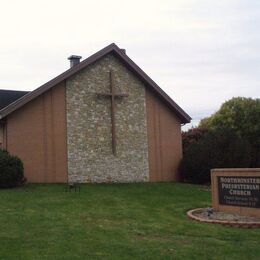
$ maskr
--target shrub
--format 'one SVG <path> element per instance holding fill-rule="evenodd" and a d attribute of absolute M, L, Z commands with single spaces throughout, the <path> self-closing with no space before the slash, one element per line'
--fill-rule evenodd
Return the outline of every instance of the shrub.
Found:
<path fill-rule="evenodd" d="M 0 150 L 0 188 L 7 188 L 14 187 L 22 185 L 25 181 L 25 179 L 23 173 L 23 164 L 21 160 L 16 156 L 11 156 L 8 152 L 4 150 Z"/>
<path fill-rule="evenodd" d="M 194 143 L 199 141 L 208 131 L 206 128 L 198 127 L 194 127 L 196 128 L 192 128 L 185 132 L 182 132 L 182 139 L 183 149 L 184 153 L 190 145 Z"/>
<path fill-rule="evenodd" d="M 219 129 L 212 131 L 208 132 L 206 135 L 196 142 L 192 143 L 185 151 L 184 156 L 180 165 L 180 170 L 181 176 L 184 181 L 195 183 L 210 183 L 210 170 L 214 168 L 229 168 L 250 167 L 250 157 L 251 151 L 250 144 L 245 140 L 239 137 L 234 131 L 226 129 Z"/>

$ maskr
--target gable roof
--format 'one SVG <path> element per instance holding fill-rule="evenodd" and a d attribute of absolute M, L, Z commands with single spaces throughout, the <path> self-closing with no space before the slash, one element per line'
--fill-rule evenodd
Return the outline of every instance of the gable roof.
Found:
<path fill-rule="evenodd" d="M 0 110 L 12 103 L 23 96 L 29 92 L 27 91 L 22 91 L 10 90 L 6 90 L 0 89 Z"/>
<path fill-rule="evenodd" d="M 190 123 L 191 117 L 179 106 L 151 79 L 147 74 L 126 55 L 124 51 L 119 48 L 116 44 L 112 43 L 106 47 L 87 58 L 78 64 L 67 70 L 63 73 L 31 92 L 0 110 L 0 120 L 16 110 L 40 95 L 56 85 L 61 82 L 72 76 L 76 73 L 90 65 L 109 53 L 113 53 L 115 55 L 140 79 L 144 82 L 146 86 L 158 96 L 166 105 L 178 116 L 182 123 Z"/>

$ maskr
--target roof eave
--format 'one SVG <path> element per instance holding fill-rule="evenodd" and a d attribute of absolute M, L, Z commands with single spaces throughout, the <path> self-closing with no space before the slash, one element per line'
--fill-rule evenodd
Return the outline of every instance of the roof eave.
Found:
<path fill-rule="evenodd" d="M 139 78 L 141 78 L 146 84 L 148 83 L 153 89 L 167 104 L 177 115 L 183 124 L 190 123 L 191 119 L 191 117 L 166 94 L 149 76 L 135 63 L 123 52 L 115 45 L 116 47 L 114 50 L 118 56 L 120 56 L 125 62 L 128 67 L 129 67 L 129 63 L 131 65 L 130 70 L 134 70 L 134 72 L 138 74 Z"/>
<path fill-rule="evenodd" d="M 69 69 L 53 79 L 31 92 L 0 110 L 0 119 L 5 117 L 20 107 L 24 105 L 43 93 L 52 87 L 53 87 L 65 80 L 94 62 L 101 58 L 105 55 L 113 51 L 125 64 L 129 69 L 137 74 L 137 75 L 145 84 L 150 86 L 154 92 L 160 96 L 166 103 L 177 115 L 180 119 L 182 123 L 190 123 L 191 117 L 172 100 L 152 79 L 136 64 L 119 48 L 116 44 L 112 43 L 89 57 L 77 65 Z"/>

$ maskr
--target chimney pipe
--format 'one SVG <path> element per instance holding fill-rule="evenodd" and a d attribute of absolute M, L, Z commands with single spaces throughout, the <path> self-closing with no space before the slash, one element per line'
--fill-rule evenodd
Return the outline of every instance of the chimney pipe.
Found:
<path fill-rule="evenodd" d="M 68 60 L 70 60 L 70 68 L 71 68 L 80 63 L 80 59 L 83 58 L 81 56 L 73 55 L 72 55 L 68 57 Z"/>

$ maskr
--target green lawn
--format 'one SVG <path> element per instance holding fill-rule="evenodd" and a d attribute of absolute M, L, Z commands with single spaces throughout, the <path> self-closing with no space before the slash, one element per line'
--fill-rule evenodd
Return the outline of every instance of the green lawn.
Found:
<path fill-rule="evenodd" d="M 202 187 L 193 185 L 168 183 L 148 184 L 96 184 L 81 185 L 81 193 L 69 193 L 64 191 L 64 185 L 28 185 L 22 188 L 0 190 L 0 259 L 119 259 L 256 259 L 260 259 L 260 230 L 253 230 L 233 228 L 201 223 L 189 220 L 186 216 L 186 211 L 192 208 L 210 206 L 210 192 Z"/>

